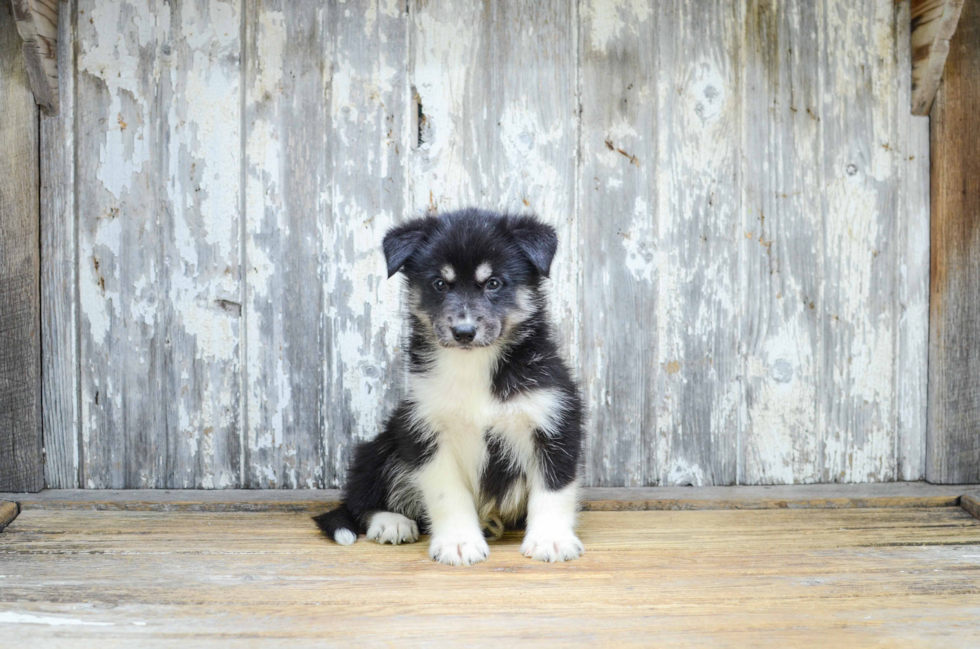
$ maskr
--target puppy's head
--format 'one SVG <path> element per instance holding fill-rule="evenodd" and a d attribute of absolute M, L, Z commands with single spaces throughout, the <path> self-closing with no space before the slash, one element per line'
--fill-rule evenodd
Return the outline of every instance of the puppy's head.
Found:
<path fill-rule="evenodd" d="M 408 280 L 411 311 L 443 347 L 467 349 L 492 345 L 534 314 L 540 306 L 540 286 L 542 278 L 547 277 L 557 246 L 557 235 L 553 228 L 531 216 L 504 216 L 476 210 L 464 210 L 437 217 L 418 218 L 393 228 L 386 234 L 383 244 L 389 277 L 401 270 Z"/>

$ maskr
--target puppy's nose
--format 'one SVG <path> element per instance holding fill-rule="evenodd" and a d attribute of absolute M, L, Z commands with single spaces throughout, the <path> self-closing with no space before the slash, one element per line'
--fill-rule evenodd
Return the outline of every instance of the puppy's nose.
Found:
<path fill-rule="evenodd" d="M 452 327 L 453 336 L 456 341 L 462 343 L 471 343 L 475 337 L 476 331 L 476 326 L 468 324 L 464 324 Z"/>

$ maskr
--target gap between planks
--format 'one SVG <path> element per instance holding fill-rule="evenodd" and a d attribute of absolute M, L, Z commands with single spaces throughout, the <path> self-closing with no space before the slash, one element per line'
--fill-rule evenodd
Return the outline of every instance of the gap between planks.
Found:
<path fill-rule="evenodd" d="M 933 485 L 921 482 L 896 483 L 707 487 L 588 488 L 582 490 L 582 510 L 587 511 L 709 510 L 735 509 L 835 509 L 901 507 L 961 507 L 980 519 L 980 485 Z M 0 501 L 17 502 L 21 510 L 209 511 L 214 512 L 323 511 L 336 505 L 341 497 L 338 490 L 46 490 L 35 494 L 0 494 Z"/>

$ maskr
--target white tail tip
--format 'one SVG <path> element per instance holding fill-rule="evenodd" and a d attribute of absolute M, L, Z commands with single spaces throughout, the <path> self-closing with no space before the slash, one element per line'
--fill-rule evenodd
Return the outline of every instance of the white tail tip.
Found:
<path fill-rule="evenodd" d="M 347 546 L 352 544 L 356 541 L 357 537 L 355 533 L 345 528 L 341 528 L 336 531 L 334 535 L 334 539 L 336 543 Z"/>

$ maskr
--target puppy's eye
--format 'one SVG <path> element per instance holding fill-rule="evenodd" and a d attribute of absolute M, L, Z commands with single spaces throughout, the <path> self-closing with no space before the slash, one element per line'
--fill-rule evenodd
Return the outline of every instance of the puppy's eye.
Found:
<path fill-rule="evenodd" d="M 490 278 L 485 285 L 486 290 L 491 291 L 495 291 L 502 287 L 502 283 L 499 279 L 495 278 Z"/>
<path fill-rule="evenodd" d="M 448 289 L 448 285 L 446 281 L 442 279 L 438 279 L 433 283 L 433 287 L 440 292 L 444 292 Z"/>

